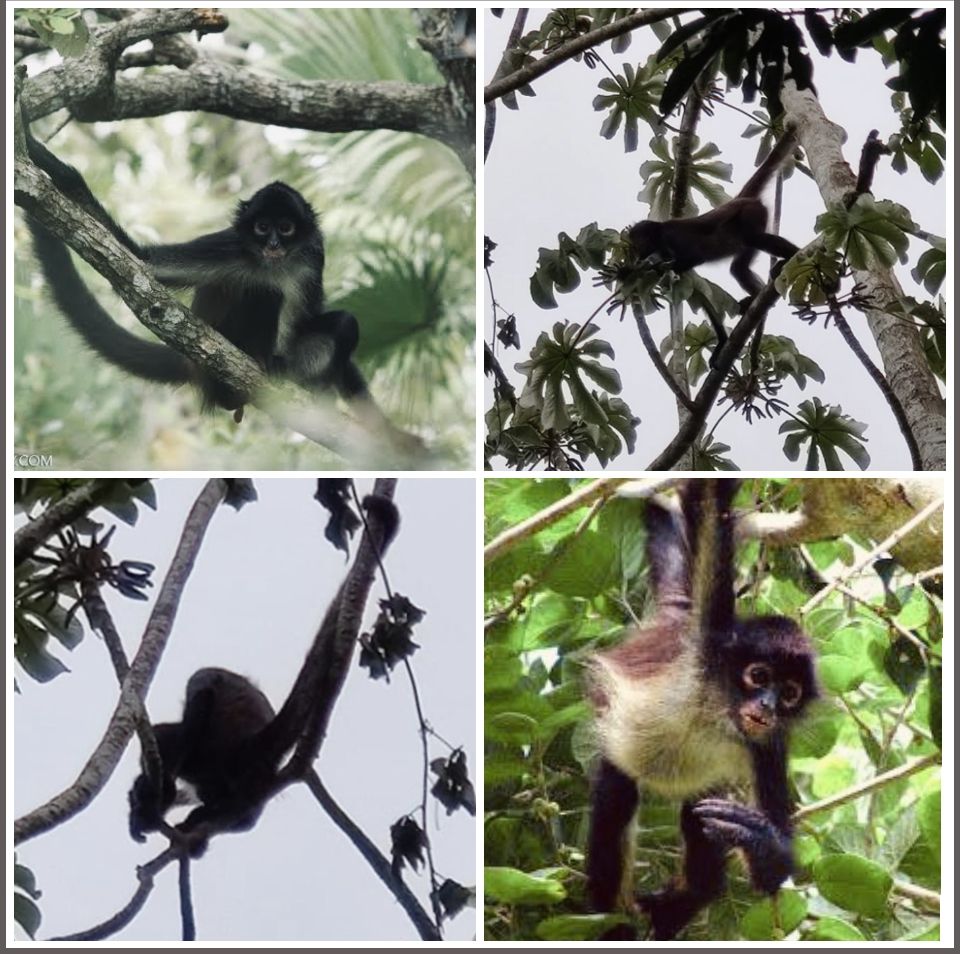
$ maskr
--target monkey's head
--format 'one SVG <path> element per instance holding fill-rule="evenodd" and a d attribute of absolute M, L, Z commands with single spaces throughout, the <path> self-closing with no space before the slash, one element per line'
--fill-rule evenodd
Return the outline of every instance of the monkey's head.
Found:
<path fill-rule="evenodd" d="M 724 655 L 731 717 L 737 729 L 749 744 L 761 745 L 783 734 L 789 726 L 818 695 L 814 666 L 814 651 L 807 637 L 792 620 L 778 616 L 767 616 L 738 621 L 732 640 Z"/>
<path fill-rule="evenodd" d="M 662 238 L 661 233 L 661 223 L 649 220 L 645 220 L 636 223 L 627 229 L 627 239 L 638 261 L 642 260 L 653 254 L 661 251 Z"/>
<path fill-rule="evenodd" d="M 258 264 L 270 267 L 284 262 L 291 253 L 310 245 L 315 246 L 320 235 L 314 211 L 299 192 L 281 182 L 274 182 L 258 191 L 250 199 L 239 204 L 234 220 L 234 227 L 240 235 L 251 258 Z"/>

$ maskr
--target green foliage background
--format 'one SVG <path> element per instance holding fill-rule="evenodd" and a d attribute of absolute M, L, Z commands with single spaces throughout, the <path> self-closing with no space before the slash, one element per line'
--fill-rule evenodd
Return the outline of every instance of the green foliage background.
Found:
<path fill-rule="evenodd" d="M 50 139 L 51 149 L 81 170 L 92 190 L 135 238 L 149 242 L 181 240 L 223 227 L 237 201 L 273 179 L 285 180 L 303 193 L 319 212 L 327 246 L 326 288 L 331 307 L 354 310 L 361 323 L 360 361 L 376 396 L 399 425 L 415 427 L 451 466 L 472 466 L 474 436 L 475 205 L 473 181 L 451 150 L 426 137 L 383 131 L 332 135 L 269 127 L 202 113 L 180 113 L 151 120 L 67 125 Z M 58 469 L 182 468 L 297 469 L 343 466 L 338 457 L 289 432 L 252 407 L 238 428 L 227 413 L 199 417 L 199 401 L 189 388 L 173 390 L 143 383 L 109 366 L 84 348 L 46 297 L 20 216 L 15 226 L 15 448 L 21 452 L 52 454 Z M 223 40 L 265 73 L 301 80 L 390 80 L 433 84 L 443 82 L 429 55 L 416 44 L 417 27 L 409 10 L 271 10 L 229 10 L 230 27 Z M 111 313 L 130 328 L 139 327 L 101 277 L 81 263 L 82 274 Z M 34 126 L 44 139 L 58 129 L 65 117 L 58 115 Z"/>
<path fill-rule="evenodd" d="M 583 855 L 588 819 L 588 771 L 594 753 L 586 730 L 589 713 L 580 691 L 581 660 L 590 649 L 618 641 L 635 616 L 643 616 L 646 591 L 642 501 L 617 499 L 608 502 L 582 532 L 577 532 L 588 511 L 583 507 L 510 548 L 485 566 L 485 611 L 489 618 L 515 601 L 518 588 L 533 587 L 518 609 L 487 628 L 485 644 L 485 936 L 492 940 L 571 940 L 595 938 L 617 919 L 583 913 Z M 851 582 L 863 604 L 833 593 L 802 621 L 817 645 L 824 697 L 792 738 L 790 769 L 798 806 L 809 806 L 920 757 L 936 755 L 940 744 L 942 603 L 901 570 L 879 562 Z M 684 937 L 695 940 L 933 940 L 939 937 L 936 894 L 940 885 L 940 772 L 932 766 L 842 804 L 813 814 L 797 823 L 795 885 L 780 891 L 775 906 L 752 891 L 739 864 L 730 863 L 730 890 L 693 922 Z M 797 548 L 772 548 L 754 541 L 738 548 L 742 614 L 780 613 L 795 618 L 814 591 L 811 566 L 834 573 L 853 562 L 855 544 L 865 548 L 871 541 L 843 536 Z M 639 891 L 660 888 L 677 870 L 679 861 L 678 806 L 644 793 L 641 798 L 634 883 Z M 575 480 L 488 479 L 485 483 L 485 541 L 532 516 L 581 485 Z M 757 481 L 742 498 L 745 507 L 758 498 L 777 512 L 797 508 L 800 482 Z M 894 621 L 912 634 L 909 642 L 890 625 Z"/>

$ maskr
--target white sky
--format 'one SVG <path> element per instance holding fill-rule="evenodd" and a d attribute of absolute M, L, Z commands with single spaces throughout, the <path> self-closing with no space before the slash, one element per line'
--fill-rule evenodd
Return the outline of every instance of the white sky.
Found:
<path fill-rule="evenodd" d="M 314 479 L 260 478 L 255 482 L 261 499 L 238 512 L 221 507 L 211 523 L 147 704 L 154 722 L 179 719 L 186 680 L 200 666 L 219 665 L 252 677 L 277 707 L 286 697 L 322 614 L 347 568 L 342 554 L 323 540 L 326 512 L 313 499 Z M 294 786 L 269 803 L 253 832 L 218 836 L 191 870 L 199 940 L 414 941 L 417 933 L 389 892 L 303 786 Z M 476 783 L 476 658 L 475 485 L 473 479 L 401 478 L 396 497 L 403 524 L 385 562 L 392 587 L 427 611 L 414 636 L 422 648 L 412 657 L 427 720 L 446 741 L 466 748 L 471 775 Z M 388 857 L 390 824 L 419 805 L 422 761 L 417 721 L 408 682 L 399 668 L 388 686 L 353 665 L 316 766 L 333 797 Z M 85 811 L 61 826 L 18 847 L 18 860 L 32 869 L 42 890 L 42 939 L 87 928 L 120 910 L 136 888 L 135 866 L 156 856 L 167 842 L 157 834 L 140 846 L 127 835 L 127 791 L 138 770 L 139 746 L 134 740 L 107 786 Z M 116 702 L 117 686 L 102 640 L 89 633 L 73 653 L 55 650 L 71 670 L 43 686 L 19 672 L 14 725 L 14 810 L 17 818 L 69 785 L 101 736 Z M 155 562 L 157 586 L 164 576 L 187 512 L 203 483 L 192 478 L 156 480 L 158 512 L 143 509 L 137 528 L 119 524 L 111 551 L 114 558 Z M 438 872 L 470 887 L 476 883 L 476 822 L 462 810 L 450 816 L 431 797 L 427 814 Z M 112 940 L 177 940 L 180 934 L 176 868 L 165 869 L 140 915 Z M 105 594 L 129 656 L 133 656 L 151 605 L 124 599 L 108 588 Z M 475 910 L 469 907 L 445 927 L 448 939 L 467 940 L 475 936 Z M 407 874 L 406 879 L 426 906 L 426 876 Z M 376 582 L 365 623 L 371 623 L 384 587 Z M 360 494 L 368 492 L 373 481 L 358 480 Z M 430 758 L 448 753 L 434 741 Z"/>
<path fill-rule="evenodd" d="M 540 247 L 556 249 L 560 230 L 574 238 L 581 227 L 596 221 L 601 228 L 622 228 L 649 215 L 649 207 L 636 199 L 644 184 L 637 170 L 653 156 L 641 121 L 639 149 L 625 154 L 622 134 L 609 142 L 598 135 L 605 113 L 595 112 L 590 105 L 607 70 L 570 61 L 532 82 L 536 97 L 518 96 L 519 111 L 508 110 L 498 101 L 496 131 L 485 167 L 484 231 L 497 244 L 491 278 L 499 305 L 516 314 L 522 350 L 498 348 L 500 363 L 518 388 L 523 379 L 512 367 L 526 359 L 539 333 L 561 320 L 583 323 L 608 293 L 592 286 L 588 271 L 575 293 L 557 295 L 559 309 L 543 310 L 533 303 L 528 289 Z M 873 470 L 911 468 L 909 455 L 896 424 L 882 396 L 835 329 L 805 325 L 781 302 L 767 318 L 767 332 L 789 337 L 826 372 L 826 383 L 808 382 L 803 393 L 789 380 L 778 395 L 792 407 L 817 395 L 824 404 L 840 404 L 845 414 L 868 424 L 866 445 Z M 855 171 L 867 132 L 876 127 L 882 140 L 899 129 L 884 82 L 894 75 L 873 51 L 861 49 L 855 64 L 819 57 L 814 48 L 815 82 L 826 117 L 848 130 L 844 155 Z M 677 433 L 676 401 L 651 366 L 632 320 L 601 315 L 599 337 L 612 342 L 617 360 L 600 359 L 620 371 L 624 399 L 641 421 L 634 455 L 621 454 L 609 469 L 643 469 Z M 731 457 L 742 469 L 797 470 L 804 467 L 805 449 L 793 465 L 782 454 L 781 418 L 748 425 L 739 414 L 729 413 L 714 436 L 732 447 Z M 901 177 L 881 159 L 873 187 L 875 197 L 905 204 L 921 227 L 940 236 L 946 233 L 946 181 L 931 186 L 912 167 Z M 722 150 L 717 160 L 734 165 L 733 182 L 722 185 L 733 196 L 754 169 L 757 140 L 739 138 L 749 119 L 728 107 L 718 106 L 713 117 L 704 116 L 698 129 L 701 142 L 714 141 Z M 825 210 L 815 184 L 796 173 L 785 184 L 781 232 L 801 247 L 814 237 L 814 219 Z M 516 13 L 510 8 L 499 20 L 485 11 L 484 83 L 493 77 Z M 608 42 L 597 49 L 609 66 L 620 74 L 623 62 L 641 63 L 660 46 L 648 28 L 634 31 L 626 54 L 613 56 Z M 927 244 L 911 238 L 909 266 L 895 268 L 906 293 L 927 300 L 908 273 Z M 739 299 L 738 287 L 729 273 L 729 261 L 698 269 Z M 877 365 L 883 367 L 862 315 L 851 312 L 847 320 Z M 666 308 L 648 318 L 657 345 L 669 331 Z M 486 298 L 481 323 L 485 340 L 491 340 L 491 309 Z M 727 101 L 750 112 L 760 103 L 743 104 L 739 89 L 729 91 Z M 545 10 L 530 12 L 524 32 L 541 25 Z M 754 270 L 766 275 L 769 258 L 759 257 Z M 486 379 L 485 408 L 492 401 L 492 380 Z M 840 455 L 848 471 L 859 472 L 852 460 Z M 708 416 L 708 430 L 724 407 Z M 596 469 L 596 458 L 590 458 L 586 467 Z M 701 212 L 707 203 L 695 195 Z"/>

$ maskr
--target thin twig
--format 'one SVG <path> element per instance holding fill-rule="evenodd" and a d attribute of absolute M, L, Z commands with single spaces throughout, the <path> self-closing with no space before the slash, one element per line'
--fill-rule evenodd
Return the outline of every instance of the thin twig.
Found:
<path fill-rule="evenodd" d="M 402 879 L 393 873 L 390 863 L 361 829 L 343 810 L 326 789 L 316 772 L 311 769 L 304 777 L 306 784 L 335 824 L 341 829 L 371 866 L 384 885 L 393 893 L 416 928 L 422 940 L 437 941 L 442 939 L 427 913 Z"/>
<path fill-rule="evenodd" d="M 835 590 L 848 580 L 858 575 L 879 555 L 890 550 L 918 526 L 943 507 L 944 502 L 942 497 L 933 501 L 867 553 L 858 563 L 840 574 L 824 588 L 816 593 L 800 610 L 800 615 L 805 616 Z"/>
<path fill-rule="evenodd" d="M 798 809 L 793 815 L 793 821 L 801 821 L 813 815 L 827 811 L 860 798 L 895 781 L 903 779 L 940 764 L 942 759 L 941 753 L 937 751 L 904 764 L 817 802 Z"/>
<path fill-rule="evenodd" d="M 620 485 L 628 482 L 630 478 L 600 478 L 584 486 L 578 488 L 570 494 L 527 519 L 505 531 L 484 547 L 484 562 L 488 563 L 508 550 L 527 537 L 531 536 L 577 509 L 591 503 L 599 497 L 611 497 Z"/>

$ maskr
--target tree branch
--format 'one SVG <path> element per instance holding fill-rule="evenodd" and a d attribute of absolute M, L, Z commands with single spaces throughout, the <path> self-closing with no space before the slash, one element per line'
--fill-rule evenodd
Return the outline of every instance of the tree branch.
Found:
<path fill-rule="evenodd" d="M 219 478 L 208 481 L 195 502 L 185 522 L 178 546 L 149 618 L 138 650 L 121 689 L 120 697 L 102 738 L 73 783 L 66 789 L 15 822 L 14 844 L 21 843 L 47 831 L 70 819 L 90 803 L 110 777 L 134 731 L 149 687 L 169 637 L 183 590 L 189 578 L 207 528 L 226 491 L 226 482 Z"/>
<path fill-rule="evenodd" d="M 87 482 L 67 492 L 62 499 L 50 505 L 36 518 L 31 520 L 14 533 L 14 565 L 18 566 L 32 555 L 50 536 L 100 505 L 116 493 L 116 479 L 95 479 Z"/>
<path fill-rule="evenodd" d="M 524 539 L 536 533 L 582 506 L 592 504 L 595 500 L 612 496 L 622 484 L 629 482 L 631 478 L 600 478 L 577 488 L 570 494 L 529 518 L 503 532 L 487 544 L 484 549 L 484 564 L 490 563 Z"/>
<path fill-rule="evenodd" d="M 803 807 L 794 812 L 792 818 L 796 822 L 855 800 L 894 782 L 911 776 L 941 763 L 943 757 L 939 751 L 913 760 L 863 782 L 828 797 L 818 802 Z"/>
<path fill-rule="evenodd" d="M 210 33 L 227 29 L 227 19 L 214 10 L 168 9 L 143 10 L 95 30 L 88 48 L 79 56 L 52 67 L 25 83 L 22 102 L 27 118 L 32 121 L 64 107 L 81 122 L 153 117 L 179 111 L 206 111 L 236 119 L 323 132 L 345 132 L 370 129 L 389 129 L 416 133 L 438 140 L 456 151 L 470 170 L 473 165 L 464 154 L 463 117 L 452 105 L 452 93 L 447 87 L 398 82 L 308 81 L 283 80 L 254 72 L 247 67 L 199 57 L 192 64 L 179 56 L 180 71 L 134 76 L 116 75 L 123 49 L 138 41 L 196 29 Z"/>
<path fill-rule="evenodd" d="M 529 65 L 489 84 L 484 91 L 484 102 L 488 103 L 518 89 L 586 50 L 640 27 L 689 12 L 687 8 L 646 10 L 630 14 L 573 39 Z"/>
<path fill-rule="evenodd" d="M 724 380 L 752 334 L 763 322 L 767 313 L 779 296 L 771 280 L 755 298 L 741 319 L 731 332 L 725 345 L 714 354 L 715 363 L 702 384 L 693 403 L 693 410 L 681 425 L 676 435 L 664 449 L 645 469 L 657 471 L 670 469 L 694 442 L 716 400 Z"/>
<path fill-rule="evenodd" d="M 130 901 L 117 913 L 94 927 L 66 936 L 56 937 L 49 939 L 55 941 L 79 941 L 102 940 L 114 934 L 132 922 L 143 907 L 153 890 L 156 875 L 171 862 L 178 860 L 179 854 L 177 850 L 171 847 L 166 849 L 154 860 L 137 868 L 138 887 Z"/>
<path fill-rule="evenodd" d="M 305 775 L 305 783 L 335 824 L 339 827 L 369 864 L 377 876 L 396 898 L 414 925 L 422 940 L 433 941 L 441 940 L 441 936 L 428 915 L 410 889 L 401 878 L 394 875 L 389 861 L 356 823 L 347 815 L 330 794 L 315 771 L 311 769 Z"/>

